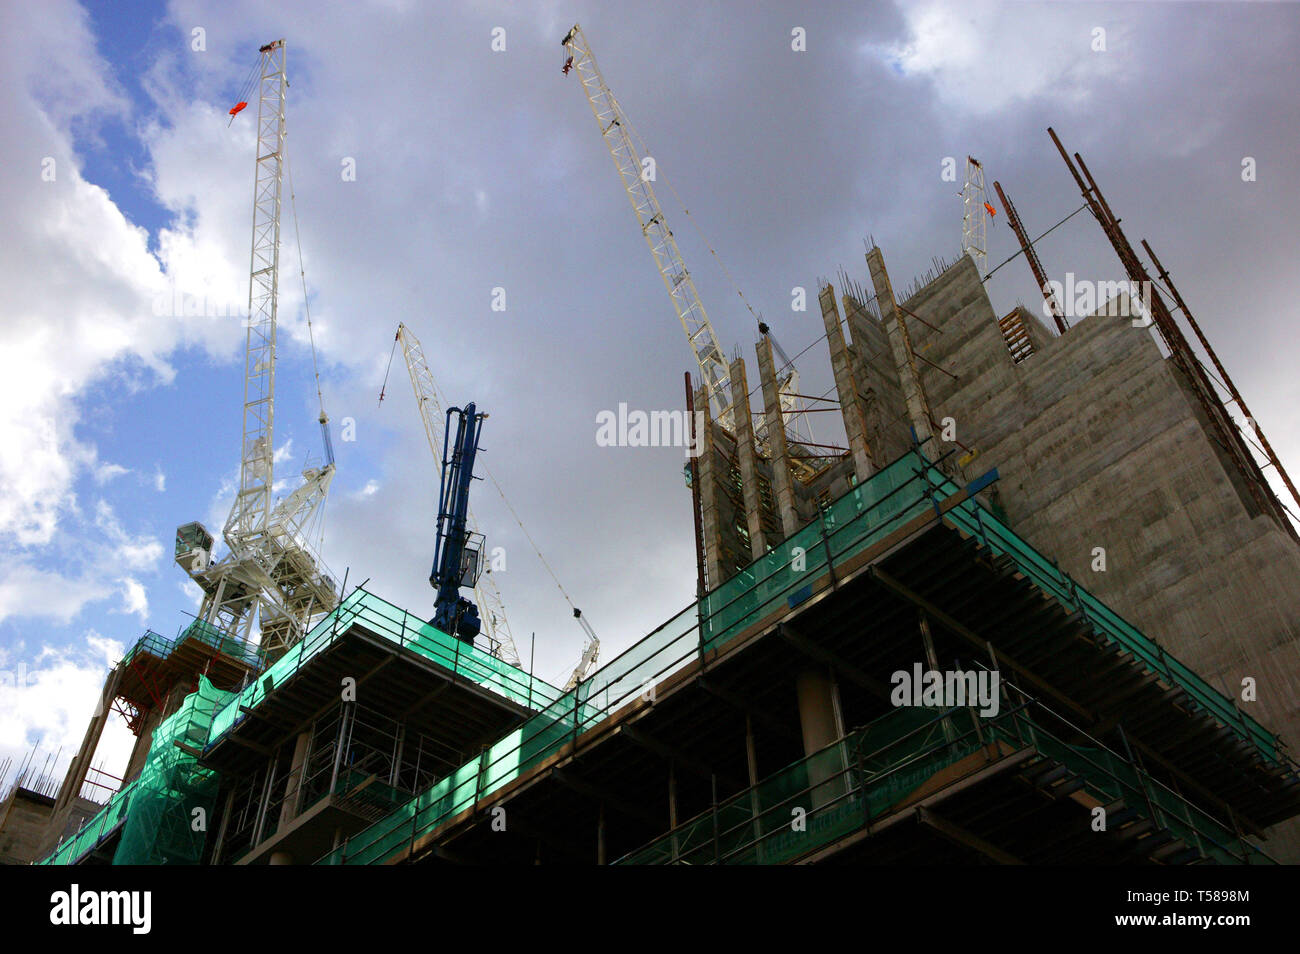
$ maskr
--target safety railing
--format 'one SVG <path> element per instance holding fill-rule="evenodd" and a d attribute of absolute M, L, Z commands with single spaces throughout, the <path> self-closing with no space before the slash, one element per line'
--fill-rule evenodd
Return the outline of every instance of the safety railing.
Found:
<path fill-rule="evenodd" d="M 153 631 L 149 630 L 130 648 L 121 661 L 122 666 L 128 664 L 138 656 L 150 656 L 162 660 L 168 659 L 177 648 L 188 640 L 195 640 L 213 648 L 222 653 L 255 668 L 260 667 L 260 655 L 257 647 L 237 638 L 221 634 L 216 628 L 200 619 L 195 619 L 173 639 L 169 639 Z"/>
<path fill-rule="evenodd" d="M 823 520 L 800 531 L 754 565 L 710 593 L 703 602 L 687 607 L 475 758 L 323 858 L 320 863 L 368 863 L 377 861 L 494 792 L 555 753 L 620 708 L 706 652 L 721 647 L 762 616 L 803 599 L 831 560 L 844 558 L 865 548 L 930 506 L 918 483 L 922 478 L 911 459 L 903 458 L 855 487 L 829 508 Z"/>
<path fill-rule="evenodd" d="M 1132 653 L 1151 671 L 1182 688 L 1193 700 L 1226 725 L 1232 727 L 1273 761 L 1282 762 L 1276 737 L 1193 671 L 1075 581 L 1053 561 L 1040 553 L 974 500 L 965 500 L 947 514 L 958 527 L 976 537 L 989 548 L 1012 559 L 1022 572 L 1064 605 L 1081 614 L 1098 634 Z M 944 495 L 955 492 L 958 487 L 936 468 L 928 467 L 928 476 L 936 491 Z"/>
<path fill-rule="evenodd" d="M 60 843 L 52 853 L 37 864 L 45 865 L 68 865 L 75 864 L 92 851 L 123 825 L 138 781 L 132 781 L 113 794 L 104 807 L 85 823 L 76 834 Z"/>
<path fill-rule="evenodd" d="M 201 677 L 199 690 L 187 696 L 177 711 L 157 725 L 141 774 L 114 794 L 95 815 L 88 819 L 76 835 L 63 841 L 50 855 L 38 863 L 50 865 L 75 864 L 121 828 L 126 852 L 119 847 L 114 858 L 125 857 L 124 863 L 158 862 L 151 854 L 162 839 L 181 830 L 180 854 L 196 861 L 203 848 L 203 834 L 192 832 L 188 811 L 199 803 L 191 797 L 198 788 L 205 788 L 209 797 L 215 794 L 216 773 L 199 765 L 195 755 L 208 736 L 211 714 L 225 694 Z M 185 810 L 179 823 L 167 826 L 159 822 L 170 810 L 174 813 L 178 804 Z M 167 844 L 172 862 L 176 861 L 178 842 Z"/>
<path fill-rule="evenodd" d="M 828 587 L 826 569 L 865 550 L 920 514 L 938 509 L 941 500 L 959 490 L 918 450 L 911 451 L 844 494 L 824 511 L 820 518 L 665 623 L 461 767 L 322 858 L 320 864 L 361 864 L 378 862 L 476 804 L 559 751 L 621 707 L 634 701 L 652 686 L 735 637 L 758 620 L 780 608 L 796 605 Z M 1015 541 L 1015 548 L 989 545 L 1011 556 L 1041 586 L 1051 562 L 1009 532 L 972 499 L 947 511 L 960 526 L 973 522 L 976 533 L 985 525 Z M 1042 587 L 1072 609 L 1064 582 Z M 1245 734 L 1240 719 L 1227 723 Z M 981 540 L 1002 539 L 983 531 Z"/>
<path fill-rule="evenodd" d="M 325 863 L 361 863 L 378 859 L 493 792 L 554 753 L 614 711 L 706 652 L 720 647 L 765 614 L 808 598 L 813 582 L 823 575 L 829 563 L 861 551 L 930 506 L 920 488 L 924 473 L 906 456 L 850 491 L 829 507 L 822 520 L 803 529 L 757 562 L 710 593 L 702 603 L 690 605 L 482 754 L 325 858 Z"/>
<path fill-rule="evenodd" d="M 561 695 L 559 689 L 471 645 L 442 632 L 423 620 L 361 588 L 357 588 L 274 664 L 238 693 L 216 714 L 208 744 L 209 748 L 246 716 L 245 709 L 256 709 L 275 688 L 282 686 L 313 658 L 344 637 L 354 623 L 397 646 L 437 663 L 455 674 L 530 709 L 546 706 Z"/>
<path fill-rule="evenodd" d="M 1068 744 L 1043 728 L 1041 722 L 1062 720 L 1036 701 L 1027 700 L 1003 713 L 986 719 L 972 708 L 898 708 L 805 759 L 798 760 L 749 789 L 742 790 L 617 860 L 614 864 L 781 864 L 801 858 L 859 831 L 892 812 L 924 783 L 943 769 L 978 753 L 969 770 L 947 784 L 955 784 L 1003 757 L 1027 749 L 1033 753 L 1029 765 L 1046 760 L 1061 764 L 1081 779 L 1083 789 L 1105 806 L 1119 802 L 1195 852 L 1195 858 L 1225 864 L 1273 864 L 1273 858 L 1143 771 L 1131 761 L 1085 735 L 1090 745 Z M 1079 826 L 1093 835 L 1091 814 L 1080 814 Z"/>

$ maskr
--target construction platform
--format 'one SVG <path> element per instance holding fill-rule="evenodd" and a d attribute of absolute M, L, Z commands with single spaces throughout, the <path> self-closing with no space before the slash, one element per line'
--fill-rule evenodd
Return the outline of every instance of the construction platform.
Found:
<path fill-rule="evenodd" d="M 828 506 L 820 520 L 804 528 L 459 768 L 325 856 L 322 863 L 362 864 L 425 861 L 483 863 L 648 861 L 830 861 L 854 856 L 942 861 L 953 851 L 927 852 L 936 838 L 985 858 L 1041 861 L 1261 862 L 1269 859 L 1253 841 L 1270 825 L 1300 813 L 1300 778 L 1278 739 L 1024 542 L 973 498 L 993 474 L 962 489 L 915 448 Z M 921 712 L 931 736 L 915 724 L 919 711 L 891 705 L 889 679 L 927 657 L 936 664 L 999 670 L 1007 687 L 1002 714 L 988 719 L 962 711 Z M 802 680 L 807 672 L 830 682 L 834 725 L 821 732 L 828 745 L 812 745 L 820 712 Z M 892 751 L 864 743 L 882 734 L 929 742 Z M 1110 826 L 1100 833 L 1089 826 L 1093 807 L 1109 808 Z M 790 804 L 806 812 L 806 832 L 791 830 Z M 911 841 L 897 834 L 919 825 L 936 837 Z M 702 824 L 708 835 L 702 855 L 697 843 Z"/>

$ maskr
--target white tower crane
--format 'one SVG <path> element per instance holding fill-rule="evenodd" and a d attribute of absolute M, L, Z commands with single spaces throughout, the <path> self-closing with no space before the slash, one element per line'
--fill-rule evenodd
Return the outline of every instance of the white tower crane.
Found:
<path fill-rule="evenodd" d="M 312 618 L 331 611 L 338 602 L 334 582 L 321 568 L 307 537 L 318 517 L 335 470 L 324 411 L 320 418 L 328 458 L 324 466 L 303 470 L 304 484 L 273 506 L 273 439 L 280 220 L 285 144 L 285 42 L 281 39 L 261 47 L 257 143 L 245 365 L 243 426 L 239 489 L 222 533 L 230 552 L 218 562 L 212 562 L 213 537 L 199 522 L 177 528 L 176 561 L 203 588 L 204 598 L 198 619 L 220 636 L 249 642 L 255 617 L 260 625 L 262 655 L 269 664 L 303 636 Z"/>
<path fill-rule="evenodd" d="M 438 395 L 436 386 L 419 340 L 404 324 L 399 324 L 395 340 L 401 347 L 427 438 L 433 453 L 436 467 L 442 468 L 441 449 L 444 445 L 441 428 L 445 413 Z M 500 592 L 490 572 L 480 575 L 475 586 L 475 597 L 494 656 L 518 668 L 521 664 L 507 620 Z M 469 529 L 472 533 L 480 532 L 471 508 L 467 513 Z"/>
<path fill-rule="evenodd" d="M 698 364 L 709 401 L 712 416 L 729 431 L 734 431 L 733 402 L 728 367 L 713 328 L 655 194 L 621 107 L 605 82 L 580 26 L 576 24 L 563 40 L 566 53 L 565 72 L 576 71 L 629 198 L 646 241 Z"/>
<path fill-rule="evenodd" d="M 732 395 L 728 367 L 715 333 L 651 183 L 645 163 L 634 143 L 631 125 L 598 68 L 590 45 L 577 23 L 561 41 L 566 53 L 563 71 L 577 73 L 653 257 L 698 364 L 713 418 L 734 435 L 734 400 L 748 400 L 748 395 Z M 780 371 L 778 391 L 788 438 L 798 447 L 811 439 L 811 433 L 793 426 L 803 407 L 798 391 L 798 371 L 788 359 Z M 755 440 L 761 450 L 767 448 L 766 416 L 759 416 L 755 423 Z M 816 472 L 807 460 L 795 460 L 796 471 Z M 766 335 L 768 331 L 760 319 L 760 327 Z"/>

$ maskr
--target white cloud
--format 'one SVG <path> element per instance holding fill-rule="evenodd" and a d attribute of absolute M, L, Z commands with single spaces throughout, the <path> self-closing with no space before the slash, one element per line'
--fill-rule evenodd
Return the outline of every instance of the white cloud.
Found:
<path fill-rule="evenodd" d="M 40 569 L 24 563 L 9 564 L 0 577 L 0 621 L 13 617 L 45 618 L 66 624 L 76 617 L 86 604 L 109 597 L 114 589 L 108 584 L 86 576 L 71 577 Z"/>
<path fill-rule="evenodd" d="M 122 566 L 132 569 L 150 569 L 156 567 L 164 553 L 163 544 L 156 539 L 145 536 L 132 536 L 123 529 L 112 507 L 105 500 L 98 500 L 95 509 L 95 524 L 108 538 L 111 549 L 111 563 L 115 566 Z"/>
<path fill-rule="evenodd" d="M 98 466 L 94 472 L 94 478 L 97 483 L 102 485 L 120 476 L 130 472 L 129 469 L 117 464 L 105 463 Z"/>
<path fill-rule="evenodd" d="M 1129 30 L 1095 6 L 995 2 L 991 0 L 932 0 L 901 5 L 908 38 L 897 44 L 868 46 L 866 52 L 879 57 L 904 76 L 930 79 L 943 106 L 972 114 L 990 114 L 1018 102 L 1043 97 L 1076 104 L 1088 101 L 1090 89 L 1100 80 L 1138 65 L 1121 51 Z M 1094 29 L 1106 30 L 1106 52 L 1093 51 Z"/>
<path fill-rule="evenodd" d="M 142 622 L 147 622 L 148 612 L 148 604 L 147 591 L 143 584 L 130 577 L 121 579 L 123 604 L 122 613 L 138 615 Z"/>
<path fill-rule="evenodd" d="M 71 1 L 38 5 L 6 4 L 0 14 L 0 84 L 14 94 L 0 99 L 0 164 L 15 173 L 0 181 L 0 220 L 7 222 L 6 254 L 0 257 L 0 345 L 8 371 L 0 380 L 0 541 L 40 547 L 53 541 L 61 519 L 76 510 L 75 481 L 85 471 L 103 485 L 128 470 L 120 464 L 99 462 L 96 449 L 74 435 L 80 417 L 75 400 L 94 382 L 129 371 L 147 383 L 171 381 L 174 373 L 167 356 L 179 345 L 198 345 L 218 357 L 234 357 L 240 338 L 240 318 L 174 313 L 176 300 L 228 304 L 231 296 L 214 290 L 240 288 L 246 281 L 233 248 L 248 226 L 236 222 L 234 190 L 229 188 L 230 223 L 209 212 L 189 215 L 193 192 L 182 194 L 172 181 L 185 177 L 189 184 L 221 196 L 225 182 L 216 170 L 247 173 L 248 164 L 232 160 L 247 151 L 236 135 L 217 137 L 209 108 L 194 104 L 190 113 L 206 112 L 206 123 L 178 114 L 178 131 L 146 130 L 147 141 L 160 149 L 172 188 L 159 198 L 180 215 L 180 226 L 160 232 L 157 257 L 149 250 L 149 234 L 126 218 L 105 190 L 83 179 L 74 141 L 94 134 L 95 123 L 105 115 L 126 115 L 126 106 L 95 46 L 84 11 Z M 167 153 L 168 138 L 180 135 L 189 144 L 186 156 Z M 247 218 L 246 173 L 238 191 L 240 216 Z M 155 487 L 166 486 L 159 468 Z"/>
<path fill-rule="evenodd" d="M 203 598 L 203 593 L 201 588 L 192 580 L 188 578 L 176 579 L 176 585 L 179 591 L 189 603 L 191 603 L 195 612 L 200 608 Z"/>
<path fill-rule="evenodd" d="M 7 757 L 18 763 L 35 747 L 41 754 L 35 760 L 38 773 L 48 754 L 61 753 L 48 772 L 59 780 L 81 743 L 87 724 L 98 704 L 105 676 L 123 655 L 125 647 L 121 642 L 106 638 L 92 630 L 81 646 L 63 650 L 46 649 L 30 665 L 6 663 L 6 670 L 0 673 L 0 759 Z M 93 764 L 120 776 L 135 740 L 121 719 L 113 715 L 105 729 Z M 105 793 L 101 791 L 95 796 L 101 801 Z"/>

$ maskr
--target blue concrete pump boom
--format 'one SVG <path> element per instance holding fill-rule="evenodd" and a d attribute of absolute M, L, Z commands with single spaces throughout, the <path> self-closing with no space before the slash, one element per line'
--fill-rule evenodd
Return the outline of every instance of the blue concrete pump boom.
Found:
<path fill-rule="evenodd" d="M 467 530 L 468 501 L 481 428 L 485 414 L 477 414 L 475 404 L 470 402 L 464 409 L 453 407 L 447 410 L 435 554 L 430 580 L 437 593 L 432 624 L 441 630 L 471 644 L 480 631 L 481 622 L 475 602 L 460 596 L 460 588 L 475 586 L 481 569 L 483 557 L 483 537 Z M 451 443 L 453 414 L 457 417 L 454 447 Z"/>

